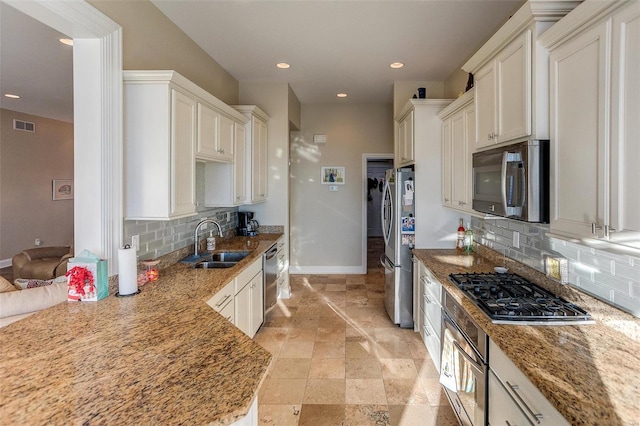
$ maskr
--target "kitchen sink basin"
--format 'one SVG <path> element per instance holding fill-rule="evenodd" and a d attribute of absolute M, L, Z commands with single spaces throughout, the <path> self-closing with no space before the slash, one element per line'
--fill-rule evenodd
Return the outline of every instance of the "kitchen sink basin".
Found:
<path fill-rule="evenodd" d="M 202 262 L 195 264 L 195 268 L 207 269 L 228 268 L 235 266 L 238 262 L 236 261 L 205 261 L 207 262 Z"/>
<path fill-rule="evenodd" d="M 214 262 L 234 262 L 236 263 L 248 256 L 251 253 L 248 251 L 236 251 L 232 252 L 221 252 L 212 254 L 211 260 Z"/>

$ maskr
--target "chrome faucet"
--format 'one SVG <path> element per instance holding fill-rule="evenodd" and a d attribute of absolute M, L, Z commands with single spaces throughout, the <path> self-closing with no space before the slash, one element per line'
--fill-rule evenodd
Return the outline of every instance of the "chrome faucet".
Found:
<path fill-rule="evenodd" d="M 197 259 L 198 256 L 199 246 L 198 232 L 200 228 L 203 224 L 210 223 L 215 224 L 218 228 L 218 233 L 219 237 L 223 237 L 222 230 L 220 224 L 216 221 L 212 219 L 202 219 L 196 226 L 194 232 L 194 255 Z"/>

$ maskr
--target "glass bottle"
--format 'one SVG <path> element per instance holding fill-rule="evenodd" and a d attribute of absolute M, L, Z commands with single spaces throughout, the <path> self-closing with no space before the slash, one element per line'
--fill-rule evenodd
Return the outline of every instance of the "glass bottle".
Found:
<path fill-rule="evenodd" d="M 464 252 L 469 253 L 473 252 L 473 240 L 474 238 L 470 223 L 468 223 L 467 228 L 464 234 Z"/>
<path fill-rule="evenodd" d="M 457 230 L 456 250 L 463 251 L 464 249 L 465 229 L 463 225 L 463 220 L 461 217 L 459 220 L 459 226 Z"/>

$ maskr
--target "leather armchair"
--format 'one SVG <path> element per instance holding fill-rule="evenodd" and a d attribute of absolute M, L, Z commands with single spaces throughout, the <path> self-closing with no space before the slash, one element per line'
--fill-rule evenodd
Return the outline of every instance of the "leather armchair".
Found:
<path fill-rule="evenodd" d="M 50 247 L 40 247 L 24 250 L 20 253 L 15 255 L 12 259 L 13 275 L 13 279 L 21 278 L 42 279 L 51 279 L 63 275 L 67 272 L 67 267 L 68 259 L 73 257 L 72 247 L 67 246 L 54 246 Z"/>

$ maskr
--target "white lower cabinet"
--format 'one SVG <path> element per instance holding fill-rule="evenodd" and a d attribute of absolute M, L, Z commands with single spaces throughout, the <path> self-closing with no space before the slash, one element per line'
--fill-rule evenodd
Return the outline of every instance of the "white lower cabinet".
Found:
<path fill-rule="evenodd" d="M 207 301 L 207 304 L 233 324 L 235 319 L 234 312 L 234 295 L 235 285 L 234 281 L 231 281 L 221 290 L 216 293 L 212 298 Z"/>
<path fill-rule="evenodd" d="M 414 265 L 417 271 L 414 275 L 414 280 L 418 279 L 414 284 L 414 296 L 419 297 L 417 305 L 418 311 L 417 320 L 414 319 L 426 347 L 438 372 L 440 368 L 441 344 L 441 299 L 442 285 L 437 281 L 432 273 L 419 259 Z"/>
<path fill-rule="evenodd" d="M 262 324 L 264 319 L 264 295 L 263 282 L 262 257 L 260 257 L 238 275 L 235 280 L 235 296 L 234 300 L 235 308 L 235 325 L 252 339 Z"/>
<path fill-rule="evenodd" d="M 500 349 L 491 339 L 489 345 L 489 365 L 490 369 L 489 376 L 489 424 L 494 425 L 522 425 L 561 426 L 570 424 L 563 417 Z"/>
<path fill-rule="evenodd" d="M 231 426 L 258 426 L 259 415 L 258 412 L 258 399 L 259 398 L 255 397 L 251 405 L 247 414 L 243 418 L 238 420 L 231 424 Z"/>

